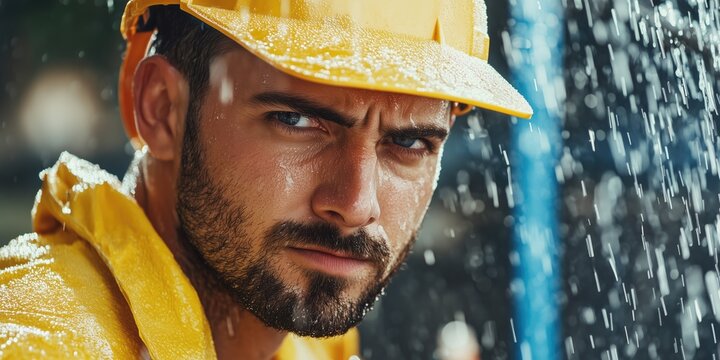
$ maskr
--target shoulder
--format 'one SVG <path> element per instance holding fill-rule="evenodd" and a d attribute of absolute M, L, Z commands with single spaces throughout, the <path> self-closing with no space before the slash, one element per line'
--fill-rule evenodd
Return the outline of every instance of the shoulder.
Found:
<path fill-rule="evenodd" d="M 89 245 L 70 232 L 60 231 L 49 235 L 27 234 L 12 240 L 7 246 L 0 248 L 0 345 L 0 358 L 64 357 L 137 358 L 142 344 L 138 337 L 133 318 L 111 274 L 97 254 Z"/>

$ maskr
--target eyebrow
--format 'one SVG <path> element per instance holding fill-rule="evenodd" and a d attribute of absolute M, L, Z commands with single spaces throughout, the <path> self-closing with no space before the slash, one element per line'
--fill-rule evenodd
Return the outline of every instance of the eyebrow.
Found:
<path fill-rule="evenodd" d="M 442 141 L 446 139 L 448 135 L 448 130 L 444 128 L 438 126 L 432 125 L 419 125 L 410 127 L 402 128 L 396 128 L 390 129 L 386 131 L 386 135 L 393 137 L 408 138 L 435 138 L 440 141 Z"/>
<path fill-rule="evenodd" d="M 312 100 L 308 99 L 292 94 L 277 92 L 265 92 L 254 95 L 251 101 L 257 104 L 286 106 L 304 115 L 309 116 L 316 117 L 336 123 L 344 127 L 349 128 L 356 124 L 357 120 L 342 114 L 330 108 L 317 103 Z"/>
<path fill-rule="evenodd" d="M 257 104 L 286 106 L 304 115 L 316 117 L 333 122 L 350 129 L 358 120 L 342 114 L 331 108 L 322 105 L 312 100 L 293 94 L 278 92 L 265 92 L 254 95 L 250 102 Z M 407 127 L 397 128 L 392 128 L 385 131 L 386 135 L 395 137 L 416 138 L 428 137 L 437 139 L 442 142 L 448 135 L 448 130 L 439 126 L 426 124 Z"/>

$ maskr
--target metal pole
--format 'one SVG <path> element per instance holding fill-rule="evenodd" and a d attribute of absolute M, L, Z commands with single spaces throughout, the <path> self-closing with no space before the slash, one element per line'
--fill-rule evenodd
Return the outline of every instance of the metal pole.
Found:
<path fill-rule="evenodd" d="M 563 114 L 564 86 L 562 73 L 563 35 L 564 8 L 559 0 L 542 1 L 534 0 L 511 0 L 511 37 L 513 53 L 509 55 L 515 85 L 527 98 L 534 110 L 534 115 L 531 121 L 519 120 L 513 127 L 513 153 L 512 174 L 515 179 L 514 190 L 515 199 L 514 248 L 511 258 L 515 273 L 511 288 L 515 302 L 515 314 L 512 324 L 517 346 L 517 358 L 525 360 L 547 360 L 560 358 L 560 311 L 557 300 L 561 277 L 561 272 L 558 254 L 557 207 L 558 184 L 555 171 L 561 147 L 560 125 Z"/>

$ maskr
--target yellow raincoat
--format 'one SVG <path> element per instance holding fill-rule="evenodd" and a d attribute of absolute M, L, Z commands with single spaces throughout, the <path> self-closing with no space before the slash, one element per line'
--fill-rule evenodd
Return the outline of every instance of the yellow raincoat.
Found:
<path fill-rule="evenodd" d="M 0 358 L 18 359 L 41 358 L 93 358 L 216 359 L 210 328 L 197 294 L 170 252 L 134 199 L 120 191 L 119 180 L 94 165 L 64 152 L 55 165 L 41 174 L 43 182 L 33 210 L 33 233 L 18 237 L 0 250 Z M 320 340 L 289 335 L 276 355 L 276 359 L 347 359 L 358 351 L 357 331 L 353 330 L 343 336 Z"/>

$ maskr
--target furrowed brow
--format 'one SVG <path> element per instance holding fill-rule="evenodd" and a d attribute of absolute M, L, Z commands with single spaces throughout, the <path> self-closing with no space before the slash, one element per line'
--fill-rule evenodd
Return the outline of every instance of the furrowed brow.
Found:
<path fill-rule="evenodd" d="M 434 138 L 440 141 L 442 141 L 446 139 L 448 135 L 448 130 L 438 126 L 430 125 L 421 125 L 417 126 L 404 128 L 396 128 L 387 130 L 386 133 L 387 136 L 407 138 L 421 138 L 425 137 Z"/>
<path fill-rule="evenodd" d="M 292 94 L 277 92 L 265 92 L 253 96 L 252 103 L 267 105 L 276 105 L 285 106 L 301 114 L 319 118 L 336 123 L 344 127 L 349 128 L 355 124 L 356 120 L 348 117 L 332 109 L 319 104 L 311 100 Z"/>

